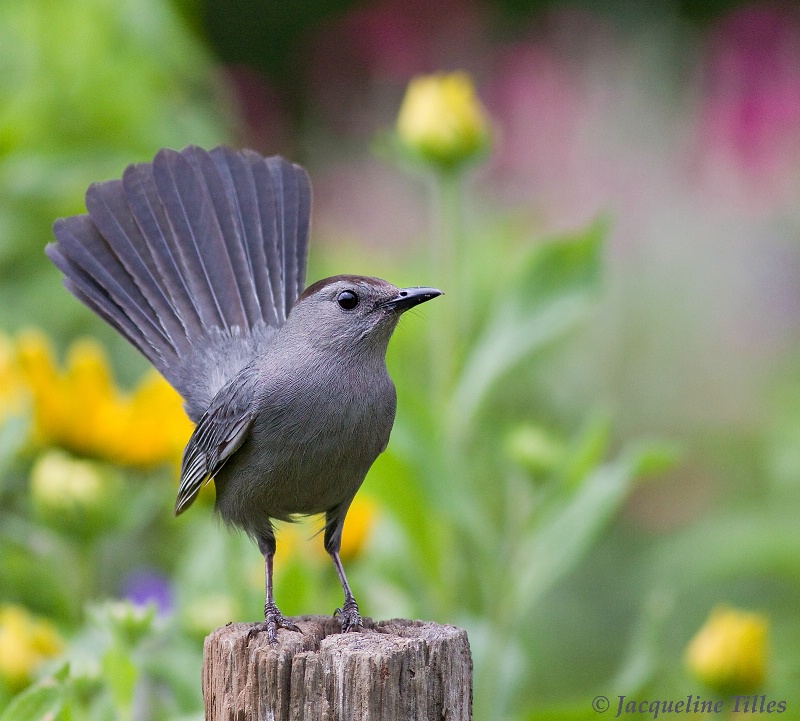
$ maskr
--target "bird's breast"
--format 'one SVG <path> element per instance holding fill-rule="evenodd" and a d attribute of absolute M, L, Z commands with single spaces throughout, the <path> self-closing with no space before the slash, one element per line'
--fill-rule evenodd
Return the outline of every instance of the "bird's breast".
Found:
<path fill-rule="evenodd" d="M 256 416 L 250 436 L 217 476 L 218 509 L 226 516 L 226 497 L 235 494 L 264 516 L 285 518 L 293 514 L 312 514 L 325 512 L 352 499 L 373 462 L 386 446 L 394 420 L 396 399 L 393 383 L 385 372 L 381 374 L 372 373 L 368 380 L 357 374 L 327 375 L 317 374 L 324 380 L 315 384 L 304 383 L 283 395 L 280 403 L 265 403 L 264 411 Z M 238 501 L 232 515 L 241 515 Z"/>

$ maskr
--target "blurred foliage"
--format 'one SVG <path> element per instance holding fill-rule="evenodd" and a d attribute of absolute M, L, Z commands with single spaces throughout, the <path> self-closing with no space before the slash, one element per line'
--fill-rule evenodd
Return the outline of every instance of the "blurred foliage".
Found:
<path fill-rule="evenodd" d="M 309 37 L 347 14 L 370 6 L 362 0 L 306 0 L 287 3 L 271 3 L 258 0 L 180 0 L 179 5 L 196 5 L 201 7 L 207 35 L 216 53 L 224 62 L 256 68 L 280 89 L 283 99 L 298 120 L 308 120 L 313 111 L 305 90 L 308 68 L 307 45 Z M 561 8 L 583 9 L 619 17 L 651 13 L 655 17 L 669 9 L 686 22 L 703 25 L 737 7 L 748 4 L 749 0 L 687 0 L 645 4 L 630 0 L 616 0 L 599 3 L 594 0 L 480 0 L 475 3 L 463 2 L 464 8 L 479 7 L 497 28 L 511 34 L 524 33 L 530 21 L 546 15 L 549 10 Z M 402 3 L 388 3 L 394 10 L 402 14 Z"/>
<path fill-rule="evenodd" d="M 760 612 L 771 630 L 762 692 L 800 705 L 800 623 L 795 607 L 800 577 L 800 529 L 795 518 L 800 495 L 800 379 L 788 383 L 775 416 L 751 437 L 703 437 L 704 462 L 739 480 L 748 492 L 724 498 L 710 513 L 662 531 L 624 519 L 645 481 L 666 484 L 692 472 L 696 451 L 649 439 L 620 443 L 613 413 L 588 403 L 578 419 L 563 416 L 547 399 L 548 368 L 573 349 L 563 343 L 592 317 L 605 291 L 607 218 L 550 238 L 532 235 L 507 218 L 480 211 L 462 174 L 429 171 L 424 180 L 431 192 L 431 242 L 400 258 L 375 251 L 369 263 L 391 265 L 393 276 L 441 286 L 448 294 L 402 321 L 387 358 L 399 395 L 397 421 L 388 450 L 377 461 L 348 517 L 344 542 L 352 584 L 365 614 L 420 617 L 466 627 L 475 659 L 475 719 L 596 719 L 590 700 L 599 693 L 674 696 L 705 692 L 684 665 L 685 649 L 719 601 Z M 213 145 L 232 136 L 237 112 L 217 80 L 195 14 L 202 3 L 179 2 L 180 13 L 162 0 L 39 0 L 0 4 L 0 325 L 0 594 L 0 721 L 201 719 L 200 672 L 203 636 L 228 621 L 255 620 L 263 604 L 263 560 L 246 537 L 226 533 L 211 516 L 212 489 L 204 490 L 193 512 L 173 520 L 176 439 L 186 428 L 174 402 L 121 340 L 68 297 L 42 253 L 54 217 L 83 211 L 82 195 L 89 182 L 118 176 L 127 163 L 150 159 L 159 146 Z M 234 59 L 285 74 L 283 86 L 302 98 L 300 43 L 304 30 L 345 11 L 348 2 L 204 4 L 218 47 L 242 43 Z M 317 518 L 280 528 L 275 593 L 285 614 L 330 612 L 342 601 L 334 570 L 322 550 Z M 365 252 L 315 242 L 312 278 L 341 271 Z M 156 448 L 148 432 L 166 430 L 165 445 L 152 457 L 120 452 L 119 438 L 136 437 L 139 450 Z M 77 344 L 62 364 L 55 349 L 90 330 L 102 344 Z M 40 379 L 23 361 L 38 337 Z M 509 14 L 538 4 L 497 2 Z M 46 338 L 17 332 L 30 323 L 46 330 Z M 230 30 L 246 23 L 246 36 Z"/>
<path fill-rule="evenodd" d="M 77 305 L 63 303 L 57 275 L 40 253 L 56 217 L 83 212 L 82 196 L 89 183 L 118 176 L 128 163 L 150 159 L 161 146 L 182 147 L 190 142 L 209 145 L 226 140 L 226 116 L 224 96 L 212 77 L 209 55 L 199 42 L 188 34 L 172 7 L 162 0 L 133 0 L 122 5 L 104 0 L 33 0 L 24 3 L 0 2 L 0 328 L 19 327 L 25 323 L 45 324 L 50 331 L 74 333 L 77 327 L 86 323 L 86 315 L 76 313 Z M 63 308 L 56 318 L 52 313 L 53 307 Z"/>

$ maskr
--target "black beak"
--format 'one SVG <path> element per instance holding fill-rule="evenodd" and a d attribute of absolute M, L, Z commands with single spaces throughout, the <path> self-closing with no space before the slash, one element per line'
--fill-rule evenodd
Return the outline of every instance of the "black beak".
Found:
<path fill-rule="evenodd" d="M 443 295 L 443 292 L 437 289 L 428 287 L 411 287 L 400 289 L 397 295 L 393 298 L 382 303 L 381 306 L 392 310 L 396 312 L 401 313 L 415 306 L 430 300 L 438 296 Z"/>

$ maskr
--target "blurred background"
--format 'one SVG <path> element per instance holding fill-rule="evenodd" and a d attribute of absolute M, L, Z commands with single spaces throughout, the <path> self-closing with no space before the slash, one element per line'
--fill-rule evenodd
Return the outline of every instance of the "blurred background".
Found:
<path fill-rule="evenodd" d="M 382 276 L 399 285 L 441 286 L 448 295 L 402 321 L 387 359 L 398 389 L 399 409 L 392 441 L 368 477 L 345 527 L 345 564 L 365 616 L 425 618 L 467 628 L 475 660 L 475 719 L 594 719 L 593 697 L 663 699 L 758 693 L 800 709 L 800 282 L 800 13 L 793 2 L 521 0 L 325 0 L 272 3 L 255 0 L 33 0 L 0 3 L 0 719 L 202 719 L 200 672 L 203 636 L 224 622 L 258 620 L 263 604 L 263 559 L 246 538 L 228 534 L 213 518 L 213 484 L 191 513 L 172 519 L 181 450 L 191 431 L 178 399 L 127 344 L 65 292 L 43 253 L 55 217 L 84 212 L 83 195 L 90 182 L 119 177 L 128 163 L 149 161 L 160 147 L 231 145 L 284 155 L 308 168 L 315 192 L 309 280 L 341 272 Z M 338 582 L 311 520 L 280 528 L 275 596 L 285 614 L 330 613 L 340 603 Z M 401 105 L 414 114 L 411 79 L 456 71 L 472 140 L 436 155 L 396 124 Z M 435 128 L 452 109 L 446 90 L 433 111 L 419 111 Z"/>

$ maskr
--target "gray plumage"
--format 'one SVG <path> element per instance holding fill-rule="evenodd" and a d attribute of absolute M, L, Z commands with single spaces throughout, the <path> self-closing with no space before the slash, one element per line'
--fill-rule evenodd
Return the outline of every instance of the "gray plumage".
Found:
<path fill-rule="evenodd" d="M 245 364 L 269 345 L 305 282 L 305 265 L 296 260 L 307 253 L 310 186 L 305 170 L 278 157 L 264 158 L 251 151 L 236 152 L 223 147 L 207 152 L 192 145 L 181 152 L 161 149 L 152 163 L 128 166 L 122 179 L 91 185 L 85 197 L 89 214 L 57 220 L 53 228 L 58 242 L 47 247 L 47 255 L 66 275 L 66 287 L 135 345 L 185 399 L 188 416 L 197 422 L 218 390 Z M 278 213 L 293 218 L 284 222 Z"/>
<path fill-rule="evenodd" d="M 399 288 L 376 278 L 344 275 L 318 281 L 301 293 L 305 279 L 311 199 L 310 185 L 305 170 L 278 157 L 264 158 L 253 151 L 216 148 L 209 152 L 192 145 L 181 152 L 161 149 L 152 163 L 128 166 L 121 179 L 92 185 L 85 196 L 88 214 L 57 220 L 53 229 L 58 242 L 47 246 L 47 255 L 64 273 L 66 287 L 139 349 L 184 398 L 187 413 L 197 425 L 184 453 L 176 515 L 190 506 L 203 484 L 213 477 L 217 493 L 216 509 L 224 520 L 252 535 L 265 557 L 267 586 L 264 629 L 274 642 L 277 628 L 296 628 L 282 617 L 272 599 L 272 559 L 275 552 L 274 519 L 289 520 L 295 514 L 326 514 L 324 545 L 332 557 L 346 594 L 341 618 L 344 631 L 362 623 L 338 556 L 344 517 L 369 468 L 388 442 L 395 414 L 395 388 L 385 368 L 386 346 L 403 310 L 441 294 L 436 288 Z"/>

